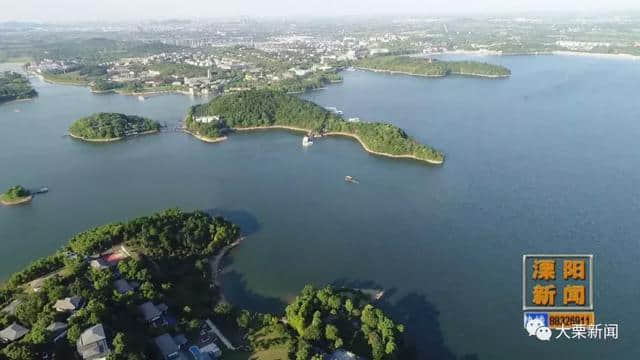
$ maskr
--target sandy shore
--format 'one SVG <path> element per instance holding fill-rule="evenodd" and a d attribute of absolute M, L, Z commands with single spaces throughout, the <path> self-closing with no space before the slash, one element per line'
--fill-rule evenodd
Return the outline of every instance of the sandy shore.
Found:
<path fill-rule="evenodd" d="M 374 151 L 367 147 L 363 141 L 357 135 L 348 133 L 340 132 L 328 132 L 322 135 L 329 136 L 343 136 L 352 138 L 358 141 L 365 151 L 372 154 L 382 156 L 393 158 L 400 158 L 411 159 L 415 160 L 422 161 L 432 164 L 437 165 L 443 164 L 443 161 L 439 161 L 424 159 L 417 157 L 413 155 L 397 155 Z M 257 127 L 235 128 L 231 129 L 234 131 L 254 131 L 258 130 L 281 129 L 290 130 L 308 133 L 312 130 L 296 127 L 291 126 L 275 125 L 271 126 Z"/>
<path fill-rule="evenodd" d="M 31 201 L 33 197 L 33 195 L 29 195 L 29 196 L 13 201 L 7 201 L 0 199 L 0 203 L 6 206 L 10 206 L 23 204 L 27 203 Z"/>
<path fill-rule="evenodd" d="M 78 136 L 71 133 L 68 133 L 69 136 L 75 139 L 76 139 L 88 142 L 95 142 L 99 143 L 106 142 L 113 142 L 123 140 L 127 138 L 146 135 L 157 133 L 160 131 L 158 130 L 151 130 L 149 131 L 144 132 L 134 135 L 114 138 L 102 139 L 91 139 Z"/>

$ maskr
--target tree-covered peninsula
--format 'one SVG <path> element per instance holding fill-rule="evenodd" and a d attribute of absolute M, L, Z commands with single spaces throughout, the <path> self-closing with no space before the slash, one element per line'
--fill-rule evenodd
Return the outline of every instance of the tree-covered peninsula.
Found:
<path fill-rule="evenodd" d="M 6 190 L 4 193 L 0 194 L 0 203 L 7 205 L 15 205 L 24 203 L 30 201 L 32 197 L 31 193 L 26 189 L 20 185 L 16 185 Z"/>
<path fill-rule="evenodd" d="M 24 75 L 14 72 L 5 71 L 5 72 L 0 73 L 0 104 L 8 101 L 29 99 L 37 96 L 37 92 L 33 89 L 28 80 Z"/>
<path fill-rule="evenodd" d="M 321 135 L 336 135 L 347 136 L 357 139 L 368 152 L 393 157 L 411 158 L 436 164 L 444 162 L 444 153 L 419 143 L 410 137 L 401 129 L 393 125 L 385 123 L 347 122 L 343 117 L 316 104 L 282 92 L 265 90 L 248 90 L 224 95 L 212 100 L 208 103 L 191 107 L 185 121 L 186 130 L 205 139 L 213 139 L 221 137 L 228 130 L 235 130 L 278 127 L 309 132 Z"/>
<path fill-rule="evenodd" d="M 0 342 L 0 359 L 15 360 L 50 358 L 67 359 L 82 358 L 88 329 L 101 345 L 93 348 L 101 357 L 117 360 L 138 360 L 161 357 L 163 350 L 177 349 L 176 341 L 185 349 L 195 345 L 204 350 L 216 338 L 225 358 L 280 359 L 304 360 L 322 359 L 334 352 L 350 352 L 372 360 L 410 359 L 405 354 L 404 327 L 390 319 L 384 312 L 370 304 L 371 298 L 359 291 L 343 288 L 306 286 L 300 295 L 278 314 L 253 312 L 237 308 L 225 301 L 215 280 L 218 269 L 214 260 L 240 238 L 240 229 L 230 221 L 198 211 L 187 213 L 173 208 L 153 215 L 97 227 L 73 236 L 67 245 L 54 254 L 35 261 L 23 270 L 12 275 L 0 288 L 0 329 L 11 329 L 11 339 Z M 209 323 L 214 324 L 223 335 L 215 334 Z"/>
<path fill-rule="evenodd" d="M 69 133 L 72 137 L 88 141 L 113 141 L 122 139 L 126 137 L 151 133 L 159 131 L 162 127 L 159 123 L 153 120 L 139 116 L 116 113 L 97 113 L 86 117 L 79 119 L 72 124 L 69 129 Z"/>
<path fill-rule="evenodd" d="M 376 71 L 382 71 L 423 76 L 442 77 L 453 74 L 454 75 L 473 76 L 495 78 L 511 76 L 511 71 L 504 66 L 474 61 L 441 61 L 436 59 L 404 56 L 373 56 L 359 60 L 356 64 L 357 68 Z"/>

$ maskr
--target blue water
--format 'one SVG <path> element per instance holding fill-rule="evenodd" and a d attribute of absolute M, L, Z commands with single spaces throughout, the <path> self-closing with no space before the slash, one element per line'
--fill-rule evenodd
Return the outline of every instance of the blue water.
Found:
<path fill-rule="evenodd" d="M 364 120 L 393 122 L 421 141 L 445 151 L 447 161 L 441 168 L 369 155 L 350 139 L 326 138 L 303 150 L 299 135 L 276 130 L 236 135 L 221 144 L 204 144 L 184 134 L 159 134 L 112 144 L 85 144 L 61 136 L 74 119 L 96 111 L 115 111 L 143 115 L 176 125 L 189 105 L 202 100 L 176 95 L 157 97 L 141 102 L 135 98 L 116 95 L 95 96 L 83 88 L 34 82 L 41 96 L 33 101 L 0 105 L 0 189 L 19 182 L 27 187 L 49 186 L 52 192 L 35 198 L 32 205 L 0 209 L 0 275 L 4 276 L 65 243 L 72 234 L 95 225 L 129 218 L 172 206 L 224 214 L 242 225 L 249 238 L 231 254 L 224 283 L 226 296 L 237 305 L 263 311 L 281 308 L 307 282 L 387 288 L 384 307 L 407 326 L 410 339 L 417 339 L 424 358 L 450 359 L 452 355 L 476 354 L 482 359 L 536 359 L 556 357 L 590 359 L 632 359 L 640 356 L 640 313 L 635 305 L 640 295 L 636 267 L 640 248 L 638 222 L 640 200 L 637 139 L 640 134 L 640 62 L 557 56 L 487 58 L 511 67 L 512 78 L 495 80 L 454 77 L 435 79 L 345 71 L 344 82 L 303 96 L 326 106 L 335 106 Z M 620 324 L 620 340 L 557 340 L 543 343 L 527 336 L 522 326 L 521 261 L 525 253 L 594 253 L 596 322 Z M 345 184 L 344 175 L 357 176 L 361 184 Z"/>

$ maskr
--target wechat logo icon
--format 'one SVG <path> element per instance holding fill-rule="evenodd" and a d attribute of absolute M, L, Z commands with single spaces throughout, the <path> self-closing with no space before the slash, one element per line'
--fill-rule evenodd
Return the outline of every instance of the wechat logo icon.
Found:
<path fill-rule="evenodd" d="M 535 336 L 538 340 L 543 341 L 549 341 L 552 336 L 552 332 L 548 325 L 549 325 L 548 317 L 548 313 L 524 313 L 524 327 L 526 331 L 529 336 Z"/>

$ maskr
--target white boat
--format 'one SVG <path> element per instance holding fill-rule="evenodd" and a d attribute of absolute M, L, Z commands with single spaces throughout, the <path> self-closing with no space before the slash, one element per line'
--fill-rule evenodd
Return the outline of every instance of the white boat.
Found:
<path fill-rule="evenodd" d="M 140 101 L 144 101 L 145 100 L 144 96 L 140 95 L 138 97 L 139 102 Z"/>
<path fill-rule="evenodd" d="M 305 146 L 309 146 L 313 144 L 313 142 L 308 136 L 304 136 L 302 141 L 302 145 Z"/>

